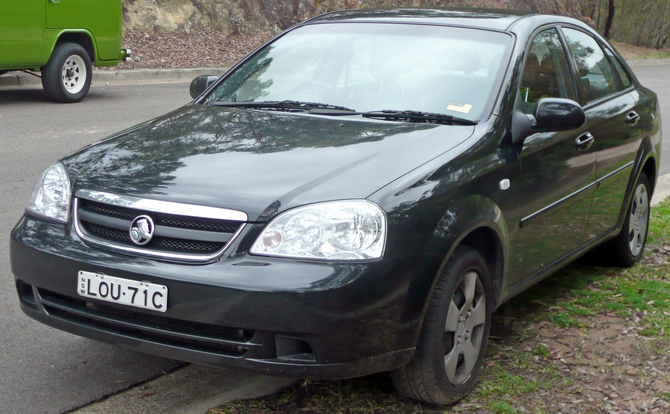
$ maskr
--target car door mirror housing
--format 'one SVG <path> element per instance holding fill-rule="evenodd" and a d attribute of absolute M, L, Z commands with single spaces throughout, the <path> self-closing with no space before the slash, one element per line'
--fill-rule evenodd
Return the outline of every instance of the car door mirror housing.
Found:
<path fill-rule="evenodd" d="M 535 121 L 532 130 L 555 131 L 562 131 L 576 129 L 585 123 L 585 114 L 583 108 L 576 102 L 572 100 L 560 98 L 543 98 L 538 101 L 533 114 Z"/>
<path fill-rule="evenodd" d="M 201 95 L 204 91 L 208 89 L 218 78 L 217 76 L 209 75 L 202 75 L 193 79 L 190 85 L 190 96 L 194 99 Z"/>

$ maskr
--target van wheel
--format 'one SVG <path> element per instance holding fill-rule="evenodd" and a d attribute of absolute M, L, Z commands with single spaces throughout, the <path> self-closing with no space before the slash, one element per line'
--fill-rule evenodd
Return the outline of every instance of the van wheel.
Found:
<path fill-rule="evenodd" d="M 84 98 L 90 87 L 92 76 L 92 66 L 90 58 L 88 54 L 84 48 L 78 44 L 66 42 L 57 44 L 48 62 L 42 69 L 42 85 L 48 97 L 57 102 L 68 103 L 79 102 Z"/>
<path fill-rule="evenodd" d="M 396 370 L 391 373 L 395 387 L 402 394 L 413 399 L 434 404 L 453 404 L 467 395 L 474 387 L 476 378 L 484 359 L 491 324 L 492 298 L 490 279 L 485 261 L 477 251 L 461 245 L 453 254 L 439 278 L 425 317 L 423 329 L 414 358 L 405 366 Z"/>

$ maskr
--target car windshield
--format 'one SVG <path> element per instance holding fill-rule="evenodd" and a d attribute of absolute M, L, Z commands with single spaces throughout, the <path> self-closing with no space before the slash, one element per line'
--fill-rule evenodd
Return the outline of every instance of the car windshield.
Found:
<path fill-rule="evenodd" d="M 235 70 L 206 97 L 204 103 L 242 106 L 246 102 L 305 102 L 352 109 L 361 112 L 386 110 L 399 111 L 417 111 L 449 115 L 473 121 L 488 115 L 503 75 L 512 42 L 511 36 L 497 32 L 463 28 L 423 25 L 367 23 L 333 23 L 310 25 L 296 28 L 258 51 Z"/>

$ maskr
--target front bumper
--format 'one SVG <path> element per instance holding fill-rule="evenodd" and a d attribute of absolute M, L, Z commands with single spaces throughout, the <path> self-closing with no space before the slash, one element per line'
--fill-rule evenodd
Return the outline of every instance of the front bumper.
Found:
<path fill-rule="evenodd" d="M 65 226 L 40 220 L 26 215 L 13 230 L 10 246 L 11 262 L 22 309 L 28 316 L 53 327 L 79 335 L 128 347 L 143 352 L 200 364 L 248 369 L 270 375 L 318 379 L 337 379 L 354 377 L 396 368 L 408 362 L 413 354 L 413 338 L 399 333 L 407 286 L 403 278 L 392 273 L 403 267 L 393 263 L 332 264 L 300 262 L 291 260 L 262 258 L 231 253 L 216 262 L 198 266 L 164 262 L 122 254 L 87 246 Z M 77 274 L 80 270 L 166 285 L 169 292 L 167 312 L 161 313 L 79 297 L 76 292 Z"/>

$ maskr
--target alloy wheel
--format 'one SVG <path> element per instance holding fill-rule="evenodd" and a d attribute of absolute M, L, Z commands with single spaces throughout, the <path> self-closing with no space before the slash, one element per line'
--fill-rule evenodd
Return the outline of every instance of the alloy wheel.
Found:
<path fill-rule="evenodd" d="M 649 216 L 649 207 L 647 188 L 642 184 L 638 184 L 633 196 L 631 203 L 628 234 L 629 236 L 629 246 L 631 254 L 635 257 L 639 255 L 643 247 L 646 235 Z"/>
<path fill-rule="evenodd" d="M 478 360 L 482 347 L 486 317 L 486 300 L 482 284 L 477 273 L 473 271 L 466 273 L 459 284 L 450 302 L 445 325 L 444 342 L 444 361 L 447 377 L 452 384 L 459 385 L 468 380 Z"/>

